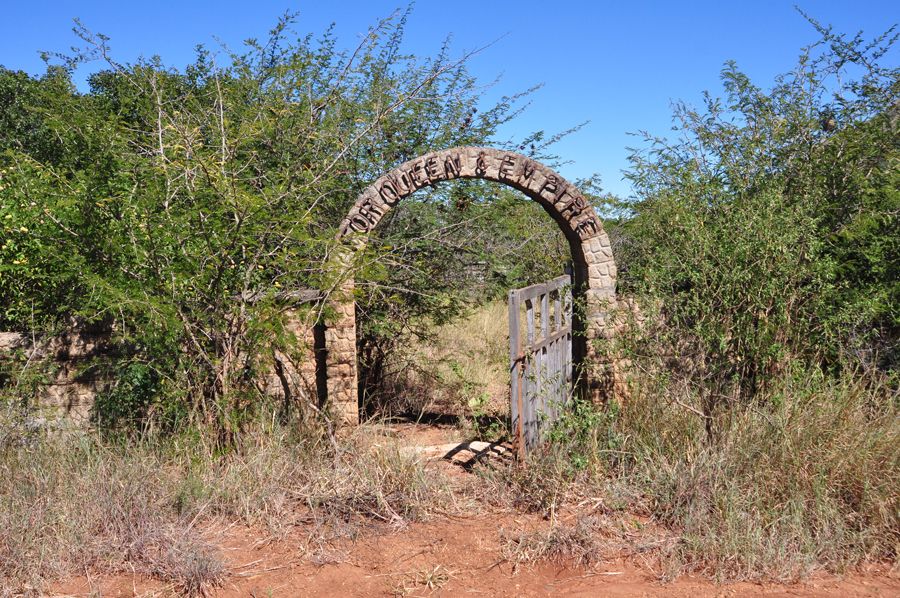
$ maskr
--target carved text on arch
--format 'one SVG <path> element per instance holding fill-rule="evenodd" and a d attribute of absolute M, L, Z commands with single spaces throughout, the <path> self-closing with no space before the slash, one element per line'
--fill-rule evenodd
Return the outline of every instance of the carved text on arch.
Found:
<path fill-rule="evenodd" d="M 377 224 L 385 213 L 402 199 L 423 187 L 462 176 L 487 179 L 515 186 L 542 202 L 569 224 L 570 228 L 582 241 L 599 233 L 601 229 L 591 207 L 578 190 L 553 172 L 531 159 L 514 153 L 483 149 L 470 148 L 444 151 L 426 155 L 400 166 L 378 180 L 361 198 L 341 226 L 341 235 L 351 232 L 367 233 Z M 536 172 L 542 175 L 535 179 Z"/>

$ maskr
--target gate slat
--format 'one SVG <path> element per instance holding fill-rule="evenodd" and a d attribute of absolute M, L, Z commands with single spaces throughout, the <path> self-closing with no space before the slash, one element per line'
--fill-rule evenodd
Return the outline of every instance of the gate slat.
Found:
<path fill-rule="evenodd" d="M 524 428 L 524 441 L 526 449 L 531 448 L 533 443 L 535 420 L 536 381 L 535 355 L 529 349 L 530 354 L 525 357 L 525 387 L 527 391 L 523 403 L 523 411 L 525 416 L 523 420 Z M 529 348 L 533 346 L 535 339 L 535 321 L 534 298 L 525 298 L 526 310 L 526 337 Z"/>
<path fill-rule="evenodd" d="M 572 305 L 569 276 L 561 276 L 547 282 L 509 292 L 511 425 L 516 438 L 520 458 L 537 445 L 544 431 L 558 418 L 563 407 L 568 401 L 572 378 L 571 344 L 572 340 Z M 524 306 L 524 339 L 522 333 L 522 314 Z"/>
<path fill-rule="evenodd" d="M 562 354 L 563 342 L 559 339 L 555 341 L 555 349 L 554 353 L 556 377 L 555 384 L 556 391 L 555 395 L 556 403 L 553 409 L 553 414 L 554 420 L 558 418 L 561 407 L 564 401 L 565 383 L 564 367 Z M 562 303 L 561 298 L 562 292 L 558 289 L 554 295 L 555 333 L 558 334 L 564 330 L 564 322 L 562 316 Z"/>
<path fill-rule="evenodd" d="M 566 366 L 565 370 L 567 378 L 567 395 L 566 399 L 567 403 L 571 400 L 572 396 L 571 393 L 576 382 L 573 378 L 573 371 L 574 371 L 572 359 L 572 336 L 570 332 L 569 339 L 566 345 Z"/>
<path fill-rule="evenodd" d="M 521 307 L 519 293 L 515 290 L 510 290 L 508 308 L 510 343 L 510 382 L 511 386 L 510 415 L 511 430 L 516 438 L 523 438 L 522 401 L 522 374 L 523 370 L 522 355 L 522 349 L 519 324 Z M 525 446 L 519 443 L 519 457 L 523 459 Z"/>
<path fill-rule="evenodd" d="M 548 392 L 550 384 L 551 367 L 552 363 L 549 350 L 550 346 L 548 343 L 542 350 L 541 387 L 540 395 L 541 399 L 541 404 L 540 423 L 542 428 L 548 425 L 547 417 L 549 417 L 550 397 Z M 541 296 L 541 335 L 544 339 L 548 338 L 550 330 L 549 288 Z"/>

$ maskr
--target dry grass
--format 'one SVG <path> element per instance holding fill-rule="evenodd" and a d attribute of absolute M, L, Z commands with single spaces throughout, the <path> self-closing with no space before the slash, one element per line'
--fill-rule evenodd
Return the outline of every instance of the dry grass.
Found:
<path fill-rule="evenodd" d="M 391 589 L 391 594 L 398 597 L 418 594 L 421 595 L 430 595 L 440 591 L 443 587 L 453 579 L 453 573 L 440 564 L 427 568 L 405 574 Z"/>
<path fill-rule="evenodd" d="M 504 559 L 515 564 L 530 563 L 541 561 L 551 561 L 561 563 L 574 563 L 578 565 L 589 565 L 601 560 L 601 544 L 599 540 L 601 526 L 598 520 L 590 516 L 577 518 L 573 523 L 555 522 L 545 529 L 511 532 L 501 531 L 501 554 Z"/>
<path fill-rule="evenodd" d="M 474 310 L 466 317 L 436 328 L 433 332 L 433 341 L 413 343 L 403 351 L 393 356 L 388 368 L 395 373 L 391 377 L 392 405 L 388 405 L 388 411 L 426 412 L 433 411 L 458 415 L 465 421 L 467 417 L 482 415 L 503 416 L 508 412 L 508 317 L 506 303 L 495 302 Z"/>
<path fill-rule="evenodd" d="M 350 534 L 375 523 L 397 526 L 424 516 L 447 502 L 449 488 L 440 474 L 425 473 L 422 465 L 382 437 L 374 437 L 366 427 L 343 439 L 336 455 L 322 439 L 295 437 L 282 429 L 268 428 L 246 434 L 234 451 L 218 456 L 197 437 L 180 437 L 157 441 L 109 443 L 95 436 L 59 436 L 6 444 L 0 453 L 0 592 L 42 591 L 48 581 L 71 573 L 136 571 L 171 583 L 186 594 L 198 594 L 223 581 L 227 571 L 221 555 L 204 538 L 203 530 L 215 519 L 266 527 L 275 535 L 302 523 L 308 527 L 311 544 Z"/>
<path fill-rule="evenodd" d="M 639 395 L 624 409 L 616 425 L 624 455 L 613 462 L 617 483 L 633 496 L 644 496 L 631 504 L 646 511 L 681 535 L 681 541 L 668 554 L 672 571 L 691 570 L 722 579 L 757 579 L 795 580 L 821 568 L 839 572 L 864 561 L 896 561 L 900 538 L 900 422 L 897 401 L 884 387 L 870 387 L 860 381 L 833 382 L 811 375 L 781 382 L 760 404 L 733 408 L 716 423 L 720 433 L 714 442 L 707 441 L 702 421 L 684 408 L 692 398 L 684 395 L 678 403 Z"/>
<path fill-rule="evenodd" d="M 660 398 L 660 394 L 635 392 L 628 403 L 612 414 L 584 414 L 564 423 L 556 443 L 534 457 L 528 469 L 493 472 L 485 477 L 498 488 L 493 494 L 518 507 L 547 514 L 594 496 L 608 509 L 632 512 L 666 528 L 675 540 L 659 544 L 656 556 L 667 578 L 686 572 L 698 573 L 721 580 L 764 580 L 796 581 L 820 569 L 838 573 L 865 562 L 896 562 L 900 545 L 900 418 L 896 396 L 859 382 L 832 382 L 816 376 L 784 382 L 759 404 L 731 408 L 718 422 L 715 441 L 708 438 L 703 421 L 688 407 L 698 405 L 695 396 Z"/>
<path fill-rule="evenodd" d="M 202 588 L 220 581 L 224 567 L 216 551 L 206 543 L 188 513 L 179 513 L 173 504 L 177 487 L 171 474 L 147 451 L 139 449 L 126 454 L 88 439 L 60 437 L 36 441 L 24 446 L 5 448 L 0 456 L 0 572 L 7 590 L 26 587 L 41 588 L 44 581 L 74 571 L 96 570 L 109 571 L 137 570 L 172 582 L 188 593 L 199 592 Z"/>
<path fill-rule="evenodd" d="M 495 504 L 548 515 L 586 500 L 603 502 L 605 508 L 635 513 L 666 530 L 666 538 L 653 549 L 667 577 L 687 572 L 699 573 L 722 580 L 796 580 L 820 569 L 839 573 L 864 562 L 897 562 L 900 545 L 900 403 L 896 392 L 883 382 L 851 379 L 836 380 L 815 371 L 784 372 L 781 379 L 768 381 L 768 390 L 752 404 L 735 403 L 719 412 L 711 427 L 716 433 L 710 438 L 701 411 L 702 383 L 670 376 L 660 364 L 634 362 L 630 398 L 624 406 L 605 411 L 586 409 L 567 418 L 553 436 L 554 442 L 533 457 L 527 468 L 482 469 L 480 497 Z M 505 370 L 486 367 L 477 347 L 485 347 L 485 336 L 493 338 L 496 362 L 506 360 L 496 339 L 506 340 L 505 305 L 492 305 L 447 330 L 448 345 L 455 355 L 473 355 L 463 371 L 485 387 L 506 385 Z M 533 554 L 532 544 L 550 544 L 568 537 L 563 529 L 521 539 L 526 553 Z M 448 355 L 438 346 L 430 355 Z"/>
<path fill-rule="evenodd" d="M 795 580 L 817 570 L 842 571 L 867 561 L 896 562 L 900 545 L 900 418 L 898 398 L 883 385 L 856 380 L 837 381 L 802 372 L 771 383 L 767 394 L 754 403 L 724 409 L 715 422 L 716 436 L 711 439 L 697 410 L 701 399 L 688 385 L 673 386 L 661 371 L 635 374 L 629 402 L 617 410 L 581 409 L 561 422 L 550 443 L 524 467 L 488 463 L 463 489 L 454 489 L 438 471 L 429 470 L 374 426 L 362 426 L 339 439 L 337 451 L 323 436 L 261 423 L 237 439 L 237 446 L 223 455 L 211 449 L 199 431 L 165 439 L 111 442 L 91 435 L 44 437 L 12 426 L 0 429 L 0 595 L 34 588 L 37 595 L 49 580 L 75 572 L 137 570 L 196 594 L 222 581 L 228 569 L 202 532 L 212 520 L 239 521 L 280 535 L 301 524 L 309 534 L 309 554 L 326 554 L 333 538 L 352 536 L 368 525 L 398 527 L 436 512 L 470 510 L 473 500 L 545 515 L 553 522 L 547 529 L 503 532 L 504 556 L 516 564 L 546 559 L 590 564 L 605 550 L 626 545 L 660 563 L 665 576 L 691 572 L 728 580 L 762 579 Z M 505 350 L 505 307 L 494 305 L 450 329 L 443 345 L 431 349 L 431 365 L 439 372 L 455 354 L 460 372 L 485 388 L 506 384 L 505 373 L 491 365 Z M 663 541 L 645 542 L 647 533 L 599 522 L 598 513 L 612 521 L 645 521 Z M 411 586 L 439 587 L 447 571 L 436 569 Z M 574 523 L 559 523 L 561 511 Z M 492 336 L 493 347 L 479 343 Z"/>

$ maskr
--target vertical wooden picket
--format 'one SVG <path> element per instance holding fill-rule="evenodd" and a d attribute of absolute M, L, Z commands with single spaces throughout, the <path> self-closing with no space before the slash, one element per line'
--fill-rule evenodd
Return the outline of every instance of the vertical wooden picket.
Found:
<path fill-rule="evenodd" d="M 572 381 L 572 330 L 570 277 L 562 276 L 548 282 L 509 292 L 511 428 L 516 437 L 520 458 L 539 443 L 543 432 L 559 417 L 562 408 L 567 403 Z M 521 319 L 523 306 L 525 334 L 523 340 L 521 332 Z"/>

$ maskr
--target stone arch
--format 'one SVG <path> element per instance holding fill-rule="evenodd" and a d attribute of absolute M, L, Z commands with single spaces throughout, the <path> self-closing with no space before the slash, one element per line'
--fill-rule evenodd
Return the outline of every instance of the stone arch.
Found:
<path fill-rule="evenodd" d="M 597 215 L 577 188 L 551 169 L 532 159 L 518 153 L 483 147 L 458 147 L 429 153 L 404 163 L 378 179 L 364 190 L 340 226 L 337 238 L 344 241 L 345 254 L 337 261 L 344 267 L 349 267 L 351 252 L 366 242 L 367 235 L 399 201 L 423 187 L 458 178 L 477 178 L 504 184 L 520 191 L 539 204 L 557 223 L 569 244 L 574 269 L 573 276 L 576 296 L 584 297 L 584 312 L 575 322 L 577 333 L 573 353 L 576 363 L 591 364 L 580 371 L 583 388 L 596 400 L 605 399 L 611 391 L 611 368 L 600 355 L 595 354 L 592 341 L 608 337 L 607 312 L 615 302 L 616 267 L 609 240 Z M 359 413 L 357 380 L 355 307 L 352 302 L 353 279 L 349 278 L 342 283 L 344 302 L 336 302 L 335 316 L 326 330 L 328 395 L 332 408 L 346 423 L 358 422 Z"/>

